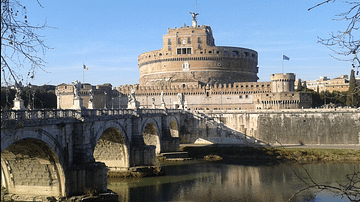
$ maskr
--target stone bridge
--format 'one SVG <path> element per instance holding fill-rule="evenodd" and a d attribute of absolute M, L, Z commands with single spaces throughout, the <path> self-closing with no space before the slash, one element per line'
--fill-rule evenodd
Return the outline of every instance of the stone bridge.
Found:
<path fill-rule="evenodd" d="M 2 191 L 11 194 L 42 195 L 64 197 L 83 194 L 87 190 L 93 189 L 100 193 L 107 191 L 107 171 L 127 171 L 146 166 L 154 166 L 156 154 L 172 151 L 178 151 L 180 142 L 179 129 L 184 126 L 186 114 L 183 110 L 141 109 L 136 110 L 124 109 L 86 109 L 82 110 L 14 110 L 1 112 L 1 179 Z"/>

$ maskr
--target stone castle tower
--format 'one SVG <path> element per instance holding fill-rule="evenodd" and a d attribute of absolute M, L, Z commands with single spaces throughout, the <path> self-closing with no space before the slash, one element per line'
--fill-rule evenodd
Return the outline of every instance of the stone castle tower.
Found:
<path fill-rule="evenodd" d="M 156 86 L 190 84 L 212 85 L 217 84 L 232 84 L 236 82 L 256 82 L 258 79 L 257 75 L 258 71 L 258 55 L 256 51 L 249 49 L 239 47 L 215 46 L 215 41 L 212 32 L 211 27 L 207 25 L 197 26 L 196 13 L 191 13 L 193 17 L 192 26 L 184 26 L 180 28 L 168 29 L 167 34 L 163 36 L 163 45 L 162 49 L 148 52 L 141 54 L 138 58 L 138 64 L 140 71 L 140 77 L 139 81 L 141 86 Z"/>

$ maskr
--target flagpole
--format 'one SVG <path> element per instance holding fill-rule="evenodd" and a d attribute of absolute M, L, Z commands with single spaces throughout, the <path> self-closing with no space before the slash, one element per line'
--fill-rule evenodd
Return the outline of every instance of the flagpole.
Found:
<path fill-rule="evenodd" d="M 82 66 L 83 72 L 83 83 L 85 83 L 84 74 L 84 61 L 83 63 L 83 68 Z"/>
<path fill-rule="evenodd" d="M 282 53 L 282 74 L 284 74 L 284 55 Z"/>

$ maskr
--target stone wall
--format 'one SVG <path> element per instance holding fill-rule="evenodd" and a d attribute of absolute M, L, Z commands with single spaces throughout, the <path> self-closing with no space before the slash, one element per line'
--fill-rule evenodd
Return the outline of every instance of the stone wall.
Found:
<path fill-rule="evenodd" d="M 259 141 L 271 144 L 346 144 L 360 144 L 360 109 L 308 109 L 306 110 L 286 110 L 246 111 L 229 111 L 221 113 L 220 111 L 210 111 L 206 113 L 209 117 L 214 118 L 219 121 L 220 116 L 223 123 L 229 128 L 240 132 Z"/>

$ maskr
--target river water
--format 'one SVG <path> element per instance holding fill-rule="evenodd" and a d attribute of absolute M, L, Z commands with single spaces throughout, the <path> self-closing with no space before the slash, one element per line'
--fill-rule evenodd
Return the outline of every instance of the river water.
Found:
<path fill-rule="evenodd" d="M 119 194 L 119 201 L 140 201 L 192 201 L 196 202 L 209 201 L 255 201 L 259 202 L 288 201 L 299 190 L 307 186 L 301 180 L 311 183 L 310 178 L 317 183 L 337 186 L 337 183 L 344 184 L 348 182 L 345 176 L 360 170 L 359 164 L 353 163 L 345 163 L 307 164 L 302 167 L 296 164 L 273 164 L 235 163 L 213 163 L 202 161 L 184 161 L 186 162 L 163 163 L 163 168 L 166 174 L 162 176 L 137 179 L 109 179 L 108 188 Z M 318 193 L 313 190 L 299 193 L 292 201 L 349 201 L 340 197 L 333 197 L 334 194 L 325 191 Z"/>

